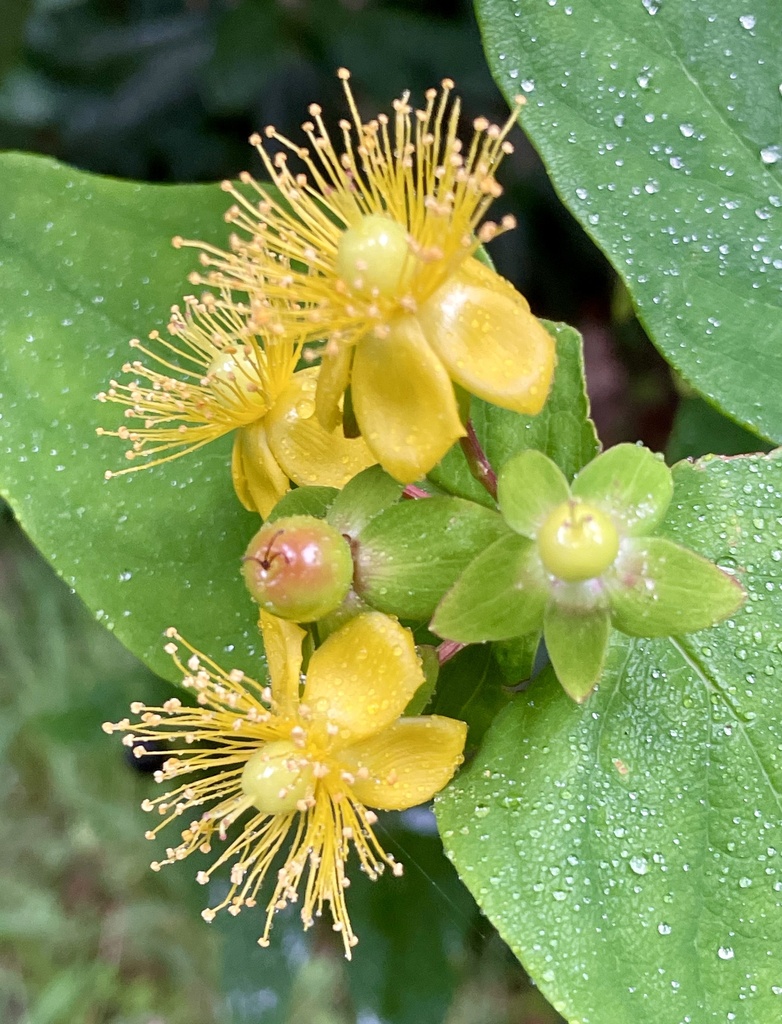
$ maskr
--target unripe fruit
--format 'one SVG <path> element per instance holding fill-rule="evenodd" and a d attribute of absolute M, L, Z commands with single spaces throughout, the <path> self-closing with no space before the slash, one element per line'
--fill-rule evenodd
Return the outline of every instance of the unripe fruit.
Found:
<path fill-rule="evenodd" d="M 295 811 L 300 802 L 305 799 L 310 788 L 314 774 L 312 765 L 302 757 L 301 751 L 292 742 L 283 740 L 267 743 L 249 757 L 242 772 L 241 787 L 244 794 L 260 812 L 273 815 Z"/>
<path fill-rule="evenodd" d="M 352 291 L 367 298 L 376 293 L 385 298 L 401 298 L 400 291 L 404 286 L 412 265 L 406 230 L 401 224 L 384 216 L 373 214 L 364 217 L 355 225 L 346 229 L 341 237 L 337 251 L 336 268 L 340 277 Z"/>
<path fill-rule="evenodd" d="M 321 618 L 338 608 L 350 589 L 353 575 L 353 563 L 349 543 L 339 532 L 322 520 L 303 515 L 282 518 L 265 524 L 252 539 L 243 558 L 243 574 L 248 590 L 262 608 L 279 617 L 297 622 L 310 622 Z"/>
<path fill-rule="evenodd" d="M 209 382 L 212 393 L 221 406 L 237 415 L 243 414 L 248 421 L 256 418 L 267 410 L 267 403 L 260 385 L 260 374 L 257 366 L 246 350 L 240 346 L 230 351 L 220 351 L 215 354 L 207 370 L 206 378 Z"/>
<path fill-rule="evenodd" d="M 614 562 L 619 550 L 619 535 L 610 517 L 599 509 L 571 498 L 551 512 L 538 533 L 537 540 L 541 561 L 548 572 L 565 582 L 579 582 L 599 576 Z"/>

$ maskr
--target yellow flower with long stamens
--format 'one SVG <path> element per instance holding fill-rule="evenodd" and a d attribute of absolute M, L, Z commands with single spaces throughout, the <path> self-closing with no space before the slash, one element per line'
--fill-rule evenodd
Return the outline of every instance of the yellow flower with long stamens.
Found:
<path fill-rule="evenodd" d="M 325 341 L 317 390 L 317 416 L 327 430 L 339 422 L 339 401 L 349 384 L 358 427 L 375 457 L 397 479 L 408 484 L 428 472 L 464 432 L 452 382 L 493 404 L 525 414 L 539 413 L 549 392 L 555 360 L 554 343 L 514 287 L 475 258 L 477 247 L 515 224 L 510 216 L 498 224 L 481 221 L 500 189 L 494 174 L 503 156 L 513 149 L 506 137 L 524 100 L 520 97 L 503 127 L 477 118 L 471 143 L 464 149 L 456 134 L 461 110 L 450 80 L 427 92 L 424 109 L 413 109 L 406 94 L 394 103 L 394 114 L 362 123 L 344 69 L 340 72 L 352 118 L 341 122 L 342 152 L 332 144 L 318 105 L 309 107 L 312 120 L 302 125 L 309 145 L 300 146 L 267 127 L 266 138 L 284 148 L 272 156 L 259 136 L 253 137 L 276 191 L 244 174 L 241 180 L 255 192 L 250 198 L 228 181 L 223 186 L 237 201 L 226 217 L 237 229 L 228 252 L 194 241 L 182 242 L 200 248 L 205 273 L 190 280 L 237 288 L 266 302 L 285 304 L 279 320 L 287 334 L 308 341 Z M 300 162 L 302 170 L 290 169 L 286 149 Z"/>
<path fill-rule="evenodd" d="M 173 306 L 167 339 L 154 330 L 146 347 L 137 338 L 130 343 L 148 361 L 135 360 L 124 365 L 123 372 L 136 376 L 130 383 L 113 382 L 98 399 L 123 405 L 128 423 L 113 431 L 98 427 L 98 435 L 109 434 L 130 442 L 126 457 L 137 464 L 105 474 L 107 478 L 155 466 L 191 452 L 235 429 L 231 472 L 236 492 L 243 505 L 265 517 L 294 481 L 301 486 L 315 484 L 340 487 L 375 460 L 362 439 L 347 439 L 337 427 L 325 430 L 314 414 L 318 367 L 295 370 L 301 353 L 301 342 L 284 333 L 278 321 L 266 307 L 237 304 L 225 290 L 219 298 L 210 294 L 185 299 L 184 310 Z"/>
<path fill-rule="evenodd" d="M 184 674 L 184 685 L 196 694 L 197 706 L 188 708 L 177 697 L 154 709 L 136 703 L 131 709 L 141 720 L 104 724 L 105 732 L 126 732 L 122 740 L 140 756 L 148 754 L 144 740 L 172 743 L 156 776 L 157 782 L 184 780 L 171 791 L 142 805 L 163 820 L 146 834 L 149 839 L 174 820 L 206 806 L 181 832 L 182 840 L 152 869 L 181 860 L 198 850 L 207 854 L 215 837 L 227 844 L 211 866 L 197 876 L 206 885 L 215 870 L 230 863 L 230 888 L 217 907 L 202 912 L 209 922 L 221 908 L 233 914 L 254 905 L 273 863 L 284 856 L 267 906 L 265 927 L 259 943 L 267 946 L 274 913 L 301 898 L 301 918 L 306 930 L 327 905 L 348 957 L 356 941 L 346 907 L 347 863 L 352 846 L 362 870 L 374 880 L 387 866 L 397 875 L 402 868 L 381 846 L 373 830 L 376 809 L 401 810 L 427 801 L 450 780 L 461 761 L 466 735 L 465 723 L 439 716 L 399 718 L 424 678 L 411 633 L 393 619 L 376 612 L 361 614 L 334 633 L 312 654 L 302 691 L 301 680 L 303 630 L 299 626 L 260 612 L 271 685 L 266 687 L 235 670 L 227 673 L 183 641 L 173 629 L 168 633 L 186 648 L 186 668 L 173 641 L 166 647 Z M 235 824 L 240 830 L 232 840 L 227 835 Z"/>

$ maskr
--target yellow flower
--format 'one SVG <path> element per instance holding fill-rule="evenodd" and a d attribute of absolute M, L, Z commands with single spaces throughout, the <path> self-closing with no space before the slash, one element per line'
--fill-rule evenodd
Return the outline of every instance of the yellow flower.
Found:
<path fill-rule="evenodd" d="M 553 340 L 529 310 L 527 302 L 510 284 L 475 258 L 476 247 L 514 225 L 513 218 L 479 224 L 494 198 L 502 192 L 494 176 L 502 157 L 513 149 L 506 138 L 523 101 L 521 97 L 502 128 L 477 118 L 471 143 L 464 150 L 456 134 L 461 105 L 449 99 L 454 83 L 444 80 L 441 92 L 428 90 L 424 109 L 413 109 L 406 94 L 394 103 L 394 113 L 362 124 L 343 68 L 340 72 L 353 121 L 341 120 L 342 153 L 332 144 L 317 104 L 309 107 L 312 120 L 302 126 L 310 145 L 300 146 L 267 127 L 266 136 L 284 149 L 272 157 L 258 135 L 252 138 L 279 193 L 243 174 L 242 181 L 256 192 L 254 202 L 229 182 L 223 186 L 237 201 L 227 217 L 243 234 L 232 237 L 231 253 L 194 241 L 181 243 L 201 248 L 206 274 L 194 280 L 244 290 L 265 302 L 285 304 L 280 320 L 285 332 L 308 341 L 325 340 L 317 396 L 317 414 L 324 427 L 332 430 L 339 421 L 339 400 L 350 383 L 354 411 L 360 430 L 377 461 L 397 479 L 408 484 L 429 471 L 464 432 L 452 383 L 496 405 L 530 415 L 539 412 L 548 395 L 555 359 Z M 304 170 L 290 169 L 284 148 L 291 151 Z"/>
<path fill-rule="evenodd" d="M 143 459 L 143 463 L 105 474 L 107 479 L 178 458 L 235 429 L 231 472 L 236 493 L 245 507 L 266 517 L 278 500 L 289 490 L 291 480 L 300 485 L 316 484 L 341 487 L 355 474 L 375 462 L 362 439 L 347 439 L 337 427 L 325 431 L 314 414 L 318 367 L 295 371 L 302 345 L 281 332 L 279 323 L 266 307 L 249 308 L 235 302 L 226 290 L 219 299 L 209 294 L 186 298 L 184 311 L 174 306 L 168 330 L 172 340 L 164 339 L 156 330 L 150 334 L 151 347 L 145 347 L 135 338 L 130 344 L 148 359 L 150 366 L 138 360 L 123 365 L 123 371 L 136 377 L 128 384 L 114 382 L 98 399 L 126 405 L 125 417 L 144 425 L 124 425 L 114 432 L 98 427 L 98 434 L 116 436 L 132 443 L 125 456 L 130 460 Z"/>
<path fill-rule="evenodd" d="M 218 906 L 202 912 L 209 922 L 221 908 L 236 915 L 243 906 L 254 906 L 268 872 L 287 839 L 291 841 L 266 910 L 266 924 L 259 943 L 267 946 L 274 913 L 302 896 L 301 917 L 306 930 L 327 904 L 348 956 L 356 942 L 345 903 L 346 865 L 352 845 L 362 870 L 375 880 L 387 864 L 396 875 L 402 867 L 382 849 L 372 827 L 378 818 L 370 808 L 401 810 L 428 800 L 448 782 L 461 762 L 467 727 L 462 722 L 439 716 L 399 718 L 424 678 L 411 633 L 394 620 L 377 612 L 362 614 L 334 633 L 311 656 L 303 690 L 300 694 L 302 628 L 260 612 L 271 686 L 265 687 L 236 670 L 227 673 L 170 632 L 188 650 L 186 669 L 173 642 L 166 648 L 185 675 L 184 685 L 196 694 L 198 707 L 186 707 L 175 697 L 156 709 L 134 704 L 131 709 L 141 722 L 106 723 L 103 730 L 126 732 L 123 742 L 141 755 L 147 753 L 140 740 L 172 741 L 156 780 L 185 779 L 171 791 L 142 805 L 164 819 L 146 834 L 150 838 L 175 819 L 210 804 L 182 830 L 182 841 L 152 868 L 184 859 L 197 850 L 208 853 L 214 836 L 224 841 L 231 826 L 245 814 L 240 830 L 198 880 L 206 885 L 215 869 L 230 862 L 230 889 Z"/>

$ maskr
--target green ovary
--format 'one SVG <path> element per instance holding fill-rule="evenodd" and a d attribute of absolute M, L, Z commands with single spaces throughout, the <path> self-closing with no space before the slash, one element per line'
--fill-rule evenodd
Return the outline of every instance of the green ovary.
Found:
<path fill-rule="evenodd" d="M 337 251 L 336 268 L 338 275 L 353 292 L 365 297 L 376 295 L 389 299 L 400 298 L 412 267 L 412 261 L 405 228 L 397 222 L 379 215 L 367 215 L 354 225 L 345 230 L 341 237 Z"/>
<path fill-rule="evenodd" d="M 610 517 L 595 507 L 570 499 L 553 510 L 545 521 L 538 534 L 537 540 L 540 557 L 545 569 L 554 576 L 567 582 L 579 582 L 599 576 L 609 568 L 616 558 L 619 548 L 619 535 Z"/>
<path fill-rule="evenodd" d="M 268 410 L 268 403 L 261 386 L 260 376 L 256 364 L 243 350 L 238 348 L 233 352 L 220 351 L 215 354 L 207 370 L 206 377 L 216 400 L 224 408 L 248 420 L 261 417 Z"/>
<path fill-rule="evenodd" d="M 243 772 L 241 782 L 242 791 L 257 809 L 263 813 L 274 815 L 294 811 L 310 790 L 313 777 L 313 766 L 303 758 L 300 750 L 291 741 L 277 741 L 265 744 L 248 759 Z"/>

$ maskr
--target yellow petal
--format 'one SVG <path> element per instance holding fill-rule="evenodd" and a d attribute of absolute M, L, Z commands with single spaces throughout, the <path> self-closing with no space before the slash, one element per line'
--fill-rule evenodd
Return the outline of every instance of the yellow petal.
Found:
<path fill-rule="evenodd" d="M 542 409 L 549 392 L 555 364 L 555 341 L 529 310 L 526 300 L 496 273 L 470 260 L 453 275 L 421 306 L 416 314 L 426 338 L 454 380 L 472 394 L 496 405 L 526 414 L 536 414 Z"/>
<path fill-rule="evenodd" d="M 329 432 L 322 427 L 315 413 L 315 397 L 319 368 L 315 367 L 297 371 L 264 420 L 270 449 L 284 471 L 297 485 L 316 485 L 342 488 L 355 474 L 377 462 L 362 438 L 349 439 L 344 437 L 340 426 Z"/>
<path fill-rule="evenodd" d="M 334 430 L 341 422 L 341 401 L 350 379 L 353 350 L 350 346 L 336 346 L 333 354 L 325 352 L 322 358 L 316 396 L 316 414 L 321 425 L 327 430 Z"/>
<path fill-rule="evenodd" d="M 250 511 L 255 511 L 265 518 L 279 500 L 290 488 L 289 478 L 281 468 L 270 449 L 263 419 L 237 430 L 233 446 L 231 471 L 235 491 L 241 503 Z"/>
<path fill-rule="evenodd" d="M 399 717 L 413 695 L 424 681 L 423 671 L 415 649 L 412 634 L 395 620 L 378 612 L 369 612 L 354 618 L 328 637 L 311 657 L 302 701 L 310 710 L 315 721 L 330 725 L 331 744 L 340 747 L 376 734 L 385 729 Z"/>
<path fill-rule="evenodd" d="M 422 477 L 436 465 L 458 438 L 465 435 L 452 385 L 444 367 L 428 345 L 416 320 L 410 315 L 392 321 L 388 335 L 381 339 L 369 333 L 357 343 L 352 374 L 352 398 L 357 421 L 368 446 L 384 469 L 402 483 L 410 483 Z"/>
<path fill-rule="evenodd" d="M 467 728 L 464 722 L 440 716 L 433 715 L 414 718 L 403 718 L 376 736 L 355 744 L 340 752 L 340 759 L 357 780 L 350 787 L 357 800 L 367 806 L 387 810 L 402 810 L 428 801 L 449 782 L 462 761 Z M 370 778 L 360 778 L 362 767 L 368 770 Z"/>
<path fill-rule="evenodd" d="M 259 625 L 262 632 L 273 698 L 283 713 L 292 711 L 298 702 L 300 675 L 302 660 L 302 642 L 307 633 L 296 624 L 279 618 L 261 609 L 259 619 Z"/>

